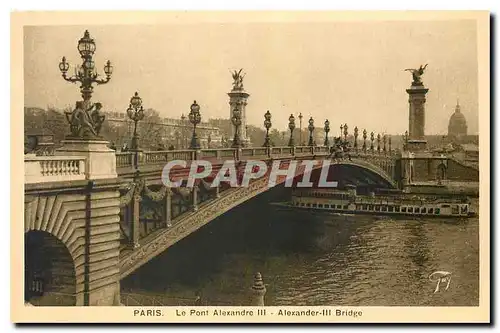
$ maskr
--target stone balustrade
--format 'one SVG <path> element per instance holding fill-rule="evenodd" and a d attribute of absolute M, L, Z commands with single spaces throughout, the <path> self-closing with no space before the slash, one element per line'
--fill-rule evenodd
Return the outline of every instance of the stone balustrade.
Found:
<path fill-rule="evenodd" d="M 281 147 L 249 147 L 237 149 L 238 148 L 219 148 L 195 150 L 179 150 L 157 151 L 144 151 L 138 152 L 138 165 L 148 165 L 163 164 L 169 161 L 176 160 L 180 160 L 189 161 L 199 159 L 210 159 L 222 161 L 229 160 L 264 159 L 316 156 L 326 156 L 330 155 L 330 147 L 322 146 L 285 146 Z M 395 157 L 395 150 L 388 151 L 355 148 L 350 150 L 348 154 L 354 157 L 367 158 L 386 158 L 390 156 Z M 116 152 L 116 166 L 121 169 L 134 166 L 134 152 Z"/>
<path fill-rule="evenodd" d="M 27 184 L 49 182 L 82 180 L 86 179 L 85 168 L 85 157 L 71 156 L 42 156 L 26 155 L 24 163 L 25 167 L 25 183 Z"/>
<path fill-rule="evenodd" d="M 117 152 L 116 155 L 116 165 L 118 168 L 121 167 L 131 167 L 133 164 L 133 154 L 130 152 Z"/>

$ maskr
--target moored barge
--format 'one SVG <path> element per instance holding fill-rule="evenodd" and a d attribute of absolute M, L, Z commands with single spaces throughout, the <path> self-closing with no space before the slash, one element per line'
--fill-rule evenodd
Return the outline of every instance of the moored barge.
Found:
<path fill-rule="evenodd" d="M 293 189 L 291 202 L 278 205 L 302 209 L 309 209 L 344 214 L 363 214 L 397 216 L 436 217 L 468 217 L 475 216 L 475 212 L 471 211 L 470 203 L 466 198 L 452 199 L 446 198 L 446 199 L 412 196 L 402 193 L 398 195 L 375 195 L 372 193 L 369 195 L 360 195 L 356 193 L 356 187 L 347 185 L 345 190 L 333 189 Z"/>

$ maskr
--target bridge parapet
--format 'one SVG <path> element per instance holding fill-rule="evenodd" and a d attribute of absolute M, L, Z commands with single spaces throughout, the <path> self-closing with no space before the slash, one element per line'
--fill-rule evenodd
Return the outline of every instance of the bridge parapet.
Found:
<path fill-rule="evenodd" d="M 226 160 L 245 160 L 251 158 L 279 158 L 295 156 L 311 156 L 316 155 L 321 156 L 325 156 L 329 155 L 329 148 L 325 146 L 318 146 L 314 147 L 306 146 L 302 146 L 292 147 L 286 146 L 284 147 L 259 147 L 243 148 L 239 149 L 235 148 L 222 148 L 212 149 L 190 150 L 148 151 L 138 152 L 138 165 L 150 165 L 159 164 L 174 160 L 182 160 L 189 161 L 197 159 L 208 159 L 210 158 L 223 161 Z M 116 153 L 116 164 L 118 168 L 132 167 L 134 159 L 135 152 L 131 151 L 127 152 L 120 152 Z"/>
<path fill-rule="evenodd" d="M 25 175 L 25 183 L 28 184 L 48 182 L 67 181 L 83 180 L 86 179 L 85 157 L 71 156 L 36 156 L 28 155 L 24 157 Z"/>

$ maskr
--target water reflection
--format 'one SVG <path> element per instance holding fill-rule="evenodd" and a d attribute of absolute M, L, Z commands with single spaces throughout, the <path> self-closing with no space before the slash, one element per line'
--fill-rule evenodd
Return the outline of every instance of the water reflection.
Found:
<path fill-rule="evenodd" d="M 198 291 L 213 304 L 247 304 L 248 291 L 255 271 L 261 272 L 267 285 L 266 305 L 477 305 L 479 284 L 478 225 L 477 218 L 455 223 L 433 220 L 394 220 L 369 217 L 345 217 L 322 213 L 310 213 L 284 210 L 267 203 L 286 199 L 288 193 L 282 188 L 276 188 L 223 215 L 175 245 L 122 281 L 122 290 L 168 295 L 193 297 Z M 427 278 L 436 270 L 452 271 L 453 277 L 449 290 L 434 294 L 435 284 Z"/>

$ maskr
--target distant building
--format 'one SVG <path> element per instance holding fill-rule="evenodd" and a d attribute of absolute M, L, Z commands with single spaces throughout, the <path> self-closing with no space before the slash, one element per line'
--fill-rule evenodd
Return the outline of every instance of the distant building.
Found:
<path fill-rule="evenodd" d="M 163 127 L 163 136 L 161 141 L 168 145 L 174 144 L 177 149 L 189 147 L 191 137 L 193 129 L 193 125 L 186 119 L 162 118 L 160 122 L 155 125 Z M 222 136 L 218 127 L 210 125 L 208 122 L 203 122 L 197 125 L 197 134 L 202 148 L 211 148 L 220 147 L 222 144 Z M 133 123 L 128 117 L 126 113 L 118 112 L 105 112 L 107 121 L 111 123 L 123 123 L 127 124 L 127 137 L 131 137 L 132 133 Z"/>
<path fill-rule="evenodd" d="M 467 136 L 467 123 L 465 117 L 461 111 L 460 105 L 459 104 L 457 100 L 457 104 L 455 108 L 455 112 L 451 115 L 449 122 L 448 129 L 448 136 L 451 138 L 455 138 L 459 139 L 463 137 Z"/>
<path fill-rule="evenodd" d="M 462 144 L 460 148 L 464 153 L 464 159 L 467 161 L 479 161 L 479 149 L 478 145 L 472 144 Z"/>

